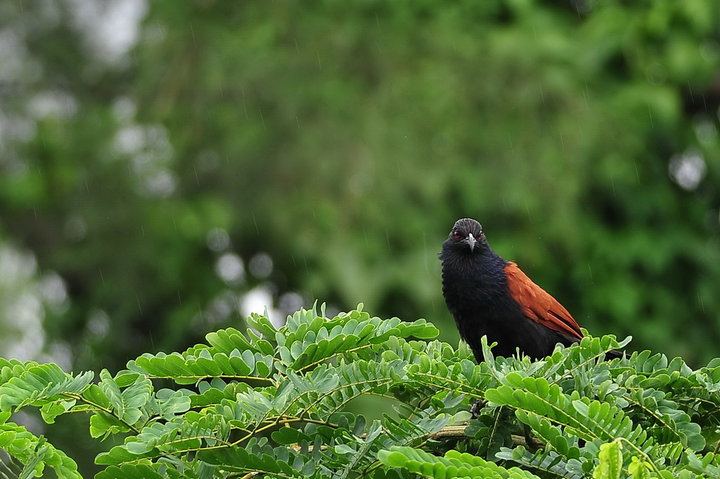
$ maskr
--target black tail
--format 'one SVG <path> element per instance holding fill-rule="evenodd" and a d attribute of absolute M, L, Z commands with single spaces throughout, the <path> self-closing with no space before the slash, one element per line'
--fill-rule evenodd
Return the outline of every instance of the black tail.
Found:
<path fill-rule="evenodd" d="M 606 360 L 621 358 L 625 357 L 630 355 L 625 351 L 611 350 L 606 353 Z"/>

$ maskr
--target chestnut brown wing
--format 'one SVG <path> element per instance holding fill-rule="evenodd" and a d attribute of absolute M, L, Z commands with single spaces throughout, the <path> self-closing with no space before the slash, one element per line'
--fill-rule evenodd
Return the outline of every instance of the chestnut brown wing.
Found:
<path fill-rule="evenodd" d="M 506 274 L 509 291 L 514 300 L 520 305 L 525 316 L 530 319 L 548 328 L 559 332 L 579 340 L 583 337 L 580 327 L 569 312 L 553 297 L 530 279 L 514 262 L 509 262 L 504 269 Z"/>

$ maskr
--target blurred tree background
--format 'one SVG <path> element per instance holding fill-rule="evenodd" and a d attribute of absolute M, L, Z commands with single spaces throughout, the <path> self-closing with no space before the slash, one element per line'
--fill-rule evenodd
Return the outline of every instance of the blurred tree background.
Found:
<path fill-rule="evenodd" d="M 443 328 L 443 338 L 456 343 L 458 337 L 441 297 L 437 252 L 456 218 L 469 215 L 481 220 L 494 248 L 559 298 L 590 332 L 634 336 L 633 348 L 651 348 L 698 365 L 720 353 L 720 137 L 720 12 L 714 0 L 572 0 L 356 1 L 149 2 L 141 0 L 39 2 L 17 0 L 0 3 L 0 319 L 2 356 L 51 360 L 73 370 L 105 367 L 114 372 L 141 352 L 183 349 L 211 330 L 240 322 L 243 314 L 267 306 L 277 319 L 316 298 L 342 310 L 362 302 L 374 314 L 431 320 Z"/>

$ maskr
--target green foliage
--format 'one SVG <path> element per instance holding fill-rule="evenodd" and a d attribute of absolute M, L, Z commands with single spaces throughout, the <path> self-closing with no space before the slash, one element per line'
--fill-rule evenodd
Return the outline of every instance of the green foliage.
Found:
<path fill-rule="evenodd" d="M 519 479 L 523 478 L 528 479 L 533 478 L 537 479 L 537 475 L 515 468 L 506 469 L 476 456 L 466 453 L 459 453 L 454 450 L 448 451 L 443 458 L 432 455 L 424 451 L 406 447 L 395 446 L 389 451 L 381 451 L 379 458 L 382 463 L 392 467 L 403 468 L 410 472 L 438 479 L 444 479 L 448 477 L 478 477 L 498 479 L 505 478 Z"/>
<path fill-rule="evenodd" d="M 133 373 L 152 376 L 155 387 L 212 374 L 188 396 L 174 389 L 156 400 L 169 419 L 187 405 L 198 409 L 244 392 L 234 379 L 244 375 L 262 385 L 278 373 L 274 337 L 253 326 L 267 341 L 240 348 L 236 307 L 254 287 L 270 292 L 277 320 L 298 307 L 285 293 L 327 300 L 336 311 L 364 301 L 378 316 L 427 317 L 439 327 L 441 340 L 455 343 L 458 336 L 441 298 L 436 254 L 454 219 L 467 215 L 481 219 L 496 251 L 520 263 L 530 276 L 559 299 L 592 334 L 633 335 L 636 347 L 681 356 L 695 369 L 717 355 L 720 269 L 720 124 L 717 113 L 720 103 L 720 11 L 715 0 L 519 0 L 274 2 L 169 1 L 99 2 L 0 2 L 0 353 L 19 358 L 58 358 L 67 371 L 118 371 L 136 357 Z M 680 375 L 664 386 L 664 378 L 628 371 L 613 379 L 637 394 L 623 398 L 632 408 L 661 413 L 662 422 L 641 422 L 661 434 L 695 437 L 693 430 L 683 431 L 685 407 L 667 392 L 687 379 Z M 95 440 L 83 441 L 81 415 L 75 413 L 48 430 L 49 439 L 77 458 L 96 457 Z M 508 445 L 508 405 L 470 425 L 486 432 L 487 458 Z M 479 397 L 490 383 L 465 382 L 471 371 L 454 371 L 454 351 L 438 346 L 432 358 L 446 357 L 454 381 L 432 387 L 460 388 Z M 309 368 L 335 346 L 373 350 L 358 334 L 344 345 L 308 341 L 307 357 L 286 357 Z M 405 344 L 388 343 L 385 356 L 410 362 L 418 377 L 433 377 L 432 365 Z M 105 382 L 95 401 L 132 423 L 134 409 Z M 111 440 L 129 428 L 113 415 L 92 418 L 92 434 Z M 695 161 L 697 184 L 683 187 L 675 174 L 683 159 Z M 140 353 L 182 351 L 200 341 L 214 347 L 211 358 L 198 349 L 181 358 Z M 716 418 L 710 389 L 699 388 L 698 414 Z M 40 411 L 48 422 L 73 405 L 49 401 Z M 252 263 L 260 252 L 272 258 L 272 271 L 259 272 Z M 218 273 L 223 259 L 242 262 L 230 278 Z M 137 25 L 137 41 L 118 55 L 114 41 L 130 40 Z M 592 384 L 579 384 L 583 394 L 611 394 Z M 121 391 L 138 377 L 127 372 L 118 382 Z M 645 380 L 660 384 L 652 392 L 634 384 Z M 204 339 L 206 332 L 223 328 L 226 336 Z M 143 10 L 136 26 L 131 20 L 132 5 Z M 143 384 L 136 385 L 137 401 L 144 400 Z"/>
<path fill-rule="evenodd" d="M 610 479 L 623 478 L 720 477 L 720 456 L 716 456 L 720 423 L 720 360 L 694 371 L 682 361 L 645 351 L 606 361 L 606 352 L 627 346 L 611 336 L 584 338 L 577 346 L 557 349 L 546 359 L 534 362 L 527 358 L 493 358 L 491 346 L 483 344 L 485 362 L 476 365 L 467 347 L 454 348 L 435 339 L 439 330 L 423 319 L 411 322 L 373 317 L 360 309 L 330 317 L 315 309 L 298 311 L 281 327 L 276 327 L 264 316 L 252 315 L 246 333 L 230 328 L 207 334 L 206 342 L 176 353 L 139 356 L 114 376 L 105 369 L 97 373 L 68 374 L 53 364 L 0 360 L 0 447 L 30 475 L 41 475 L 48 466 L 60 477 L 79 477 L 75 462 L 21 425 L 9 422 L 11 414 L 30 407 L 38 408 L 49 425 L 63 414 L 88 414 L 90 436 L 108 446 L 94 460 L 102 468 L 96 478 L 135 477 L 234 477 L 258 473 L 281 478 L 409 478 L 413 474 L 440 479 L 457 477 L 526 478 L 548 477 Z M 373 395 L 395 410 L 370 415 L 353 412 L 352 401 Z M 474 403 L 475 418 L 467 414 Z"/>
<path fill-rule="evenodd" d="M 42 476 L 48 466 L 61 478 L 80 478 L 76 463 L 63 452 L 47 442 L 44 438 L 35 436 L 24 427 L 8 421 L 11 415 L 10 411 L 4 411 L 0 415 L 0 450 L 4 451 L 9 457 L 14 458 L 22 463 L 22 469 L 16 473 L 18 477 L 25 478 Z"/>
<path fill-rule="evenodd" d="M 377 315 L 433 318 L 446 341 L 457 337 L 441 298 L 435 254 L 455 218 L 466 215 L 482 220 L 493 246 L 561 300 L 592 333 L 632 334 L 638 346 L 681 356 L 696 367 L 714 357 L 720 337 L 719 253 L 720 155 L 718 73 L 720 69 L 720 13 L 715 0 L 595 1 L 360 1 L 321 0 L 316 2 L 137 2 L 147 7 L 134 48 L 118 59 L 108 55 L 98 34 L 105 9 L 84 9 L 71 2 L 1 2 L 0 23 L 6 59 L 1 77 L 0 239 L 33 254 L 40 272 L 56 272 L 67 288 L 67 300 L 49 310 L 45 336 L 71 348 L 74 370 L 92 369 L 96 363 L 115 371 L 145 350 L 177 351 L 200 340 L 207 331 L 230 325 L 237 298 L 265 282 L 271 291 L 323 298 L 344 310 L 363 300 Z M 694 188 L 684 189 L 668 174 L 673 158 L 699 157 L 705 173 Z M 1 347 L 24 331 L 3 308 L 20 296 L 15 275 L 9 285 L 0 284 L 0 319 L 8 337 L 0 338 Z M 225 253 L 239 255 L 246 275 L 227 280 L 213 267 Z M 250 260 L 261 251 L 271 256 L 275 269 L 267 277 L 250 267 Z M 214 232 L 227 239 L 213 245 Z"/>

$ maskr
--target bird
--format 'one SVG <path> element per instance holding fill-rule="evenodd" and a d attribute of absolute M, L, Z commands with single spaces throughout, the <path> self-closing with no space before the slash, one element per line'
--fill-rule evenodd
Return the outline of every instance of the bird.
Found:
<path fill-rule="evenodd" d="M 481 336 L 487 336 L 488 344 L 497 343 L 493 351 L 494 355 L 509 357 L 519 351 L 534 359 L 540 359 L 552 354 L 557 343 L 568 346 L 583 339 L 583 333 L 577 322 L 564 306 L 527 276 L 515 262 L 505 260 L 491 249 L 480 223 L 472 218 L 462 218 L 456 221 L 443 245 L 439 255 L 442 265 L 442 292 L 448 308 L 454 318 L 461 337 L 470 347 L 477 361 L 483 362 Z"/>

